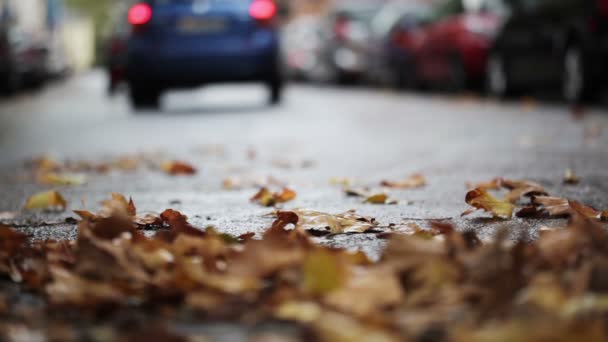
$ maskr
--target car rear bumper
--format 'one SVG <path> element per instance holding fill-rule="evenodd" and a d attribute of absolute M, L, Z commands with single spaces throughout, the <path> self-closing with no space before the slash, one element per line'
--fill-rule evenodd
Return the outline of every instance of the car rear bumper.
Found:
<path fill-rule="evenodd" d="M 198 56 L 175 56 L 133 55 L 128 58 L 126 77 L 131 82 L 157 82 L 167 86 L 180 87 L 195 86 L 207 83 L 254 81 L 270 79 L 276 76 L 278 69 L 278 53 L 273 50 L 262 53 L 230 55 Z"/>

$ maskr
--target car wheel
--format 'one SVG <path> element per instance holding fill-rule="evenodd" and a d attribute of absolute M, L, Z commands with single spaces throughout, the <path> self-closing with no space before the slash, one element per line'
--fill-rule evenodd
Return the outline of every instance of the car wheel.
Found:
<path fill-rule="evenodd" d="M 22 78 L 20 74 L 16 72 L 12 71 L 9 71 L 5 76 L 2 81 L 2 83 L 0 86 L 4 92 L 10 95 L 13 94 L 21 88 L 22 84 Z"/>
<path fill-rule="evenodd" d="M 566 51 L 564 55 L 563 64 L 562 92 L 564 99 L 570 103 L 578 103 L 590 97 L 591 89 L 588 78 L 586 73 L 584 57 L 583 51 L 577 45 L 571 45 Z"/>
<path fill-rule="evenodd" d="M 160 97 L 161 93 L 160 89 L 139 85 L 131 84 L 130 89 L 130 95 L 131 103 L 133 107 L 136 111 L 145 110 L 156 110 L 160 108 Z"/>
<path fill-rule="evenodd" d="M 510 93 L 510 84 L 504 58 L 500 54 L 497 53 L 491 54 L 488 60 L 486 68 L 486 90 L 489 95 L 499 98 L 506 98 Z"/>
<path fill-rule="evenodd" d="M 461 91 L 466 89 L 468 85 L 468 79 L 465 67 L 463 62 L 460 57 L 453 57 L 450 62 L 450 90 L 455 91 Z"/>
<path fill-rule="evenodd" d="M 272 81 L 268 83 L 268 88 L 270 93 L 269 100 L 270 105 L 278 105 L 282 101 L 283 87 L 283 82 L 279 81 Z"/>
<path fill-rule="evenodd" d="M 396 79 L 394 83 L 398 89 L 406 89 L 410 90 L 419 88 L 419 82 L 418 78 L 416 74 L 415 66 L 411 63 L 404 62 L 399 64 L 393 68 L 394 74 L 393 74 Z"/>

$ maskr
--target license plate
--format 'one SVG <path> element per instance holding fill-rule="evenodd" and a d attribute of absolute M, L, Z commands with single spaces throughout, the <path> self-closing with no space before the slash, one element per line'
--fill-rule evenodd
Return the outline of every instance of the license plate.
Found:
<path fill-rule="evenodd" d="M 208 33 L 219 32 L 223 31 L 227 28 L 227 24 L 225 20 L 221 18 L 204 18 L 186 17 L 178 20 L 178 31 L 185 33 Z"/>

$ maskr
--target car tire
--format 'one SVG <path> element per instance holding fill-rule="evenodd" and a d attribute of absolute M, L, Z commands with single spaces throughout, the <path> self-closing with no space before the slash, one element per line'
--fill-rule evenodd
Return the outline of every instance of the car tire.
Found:
<path fill-rule="evenodd" d="M 468 76 L 466 70 L 464 63 L 461 57 L 457 56 L 453 56 L 450 61 L 450 84 L 449 86 L 451 91 L 455 91 L 456 92 L 466 90 L 469 84 Z"/>
<path fill-rule="evenodd" d="M 276 80 L 268 82 L 269 96 L 269 104 L 272 105 L 277 105 L 281 103 L 283 94 L 283 82 L 281 81 Z"/>
<path fill-rule="evenodd" d="M 19 73 L 12 71 L 8 71 L 4 76 L 1 81 L 0 87 L 2 91 L 8 95 L 12 95 L 20 89 L 21 89 L 23 83 L 21 75 Z"/>
<path fill-rule="evenodd" d="M 159 88 L 156 88 L 134 84 L 131 84 L 130 89 L 130 97 L 131 103 L 133 107 L 136 111 L 149 110 L 156 110 L 160 108 L 160 98 L 161 92 Z"/>
<path fill-rule="evenodd" d="M 396 75 L 396 79 L 395 86 L 399 89 L 404 90 L 404 89 L 408 90 L 421 89 L 421 83 L 418 76 L 416 72 L 416 68 L 414 63 L 403 63 L 398 65 L 393 69 Z"/>
<path fill-rule="evenodd" d="M 488 59 L 486 67 L 485 83 L 486 93 L 490 96 L 501 99 L 506 98 L 511 95 L 513 91 L 504 57 L 498 53 L 492 53 Z"/>
<path fill-rule="evenodd" d="M 562 66 L 563 67 L 562 78 L 562 96 L 568 103 L 575 104 L 581 103 L 583 101 L 592 99 L 593 91 L 589 75 L 586 69 L 584 52 L 579 46 L 574 44 L 569 46 L 564 54 Z"/>

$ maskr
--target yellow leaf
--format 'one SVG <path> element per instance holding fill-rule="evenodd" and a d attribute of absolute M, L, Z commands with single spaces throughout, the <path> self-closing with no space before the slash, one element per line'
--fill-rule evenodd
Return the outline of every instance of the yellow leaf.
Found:
<path fill-rule="evenodd" d="M 325 294 L 337 289 L 342 285 L 346 274 L 346 271 L 343 263 L 341 263 L 338 256 L 325 250 L 319 250 L 308 255 L 303 265 L 304 271 L 304 288 L 309 292 L 313 294 Z"/>
<path fill-rule="evenodd" d="M 471 191 L 467 193 L 466 198 L 466 203 L 478 209 L 481 209 L 490 213 L 497 217 L 511 218 L 513 213 L 514 207 L 510 202 L 504 200 L 500 200 L 496 198 L 483 189 L 479 188 Z"/>
<path fill-rule="evenodd" d="M 573 170 L 569 169 L 567 169 L 564 174 L 564 178 L 563 180 L 565 184 L 574 185 L 578 184 L 580 182 L 580 178 L 575 174 Z"/>
<path fill-rule="evenodd" d="M 364 203 L 379 204 L 385 204 L 388 199 L 388 195 L 386 194 L 374 194 L 376 195 L 372 195 L 365 199 Z"/>
<path fill-rule="evenodd" d="M 25 209 L 30 210 L 65 210 L 67 206 L 67 203 L 63 197 L 56 191 L 48 191 L 35 194 L 28 199 L 25 205 Z"/>
<path fill-rule="evenodd" d="M 285 320 L 289 320 L 304 323 L 310 323 L 316 321 L 321 315 L 322 311 L 321 307 L 317 303 L 311 302 L 297 302 L 287 302 L 282 304 L 276 309 L 274 313 L 277 318 Z"/>
<path fill-rule="evenodd" d="M 75 186 L 82 185 L 86 183 L 86 176 L 81 174 L 61 173 L 43 173 L 38 176 L 38 183 L 46 185 L 63 186 Z"/>

